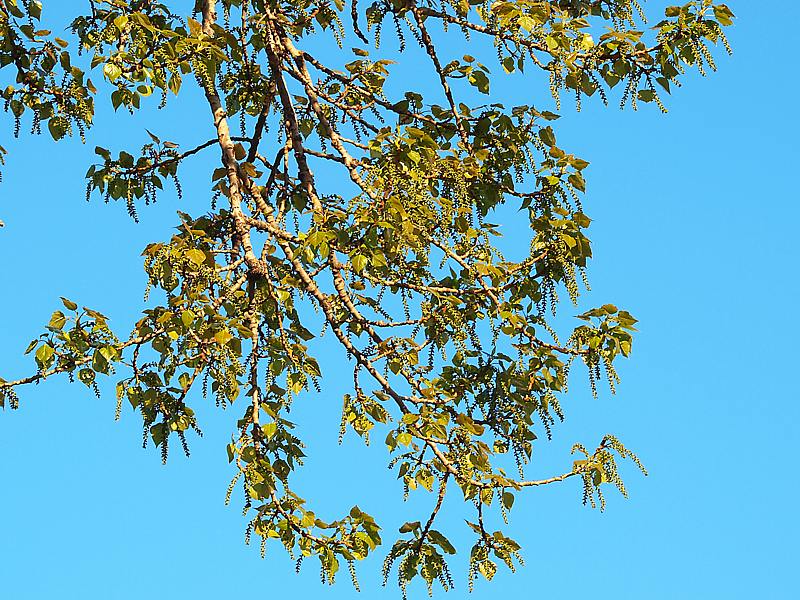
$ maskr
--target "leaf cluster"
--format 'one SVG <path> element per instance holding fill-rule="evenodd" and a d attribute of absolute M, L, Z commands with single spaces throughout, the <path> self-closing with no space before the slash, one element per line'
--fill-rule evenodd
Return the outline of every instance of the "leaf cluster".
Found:
<path fill-rule="evenodd" d="M 533 488 L 570 480 L 583 481 L 583 502 L 604 508 L 607 485 L 626 494 L 617 461 L 639 461 L 615 436 L 605 435 L 593 450 L 577 443 L 578 459 L 560 475 L 528 479 L 534 451 L 566 416 L 562 405 L 572 365 L 584 366 L 594 395 L 603 377 L 616 389 L 618 360 L 631 354 L 636 318 L 611 303 L 587 311 L 560 337 L 562 296 L 577 304 L 592 253 L 585 199 L 589 162 L 558 145 L 557 114 L 540 105 L 506 106 L 495 97 L 493 82 L 512 73 L 544 72 L 557 108 L 563 95 L 607 101 L 617 92 L 622 106 L 662 102 L 688 71 L 716 69 L 713 46 L 729 48 L 723 30 L 734 18 L 727 5 L 698 0 L 666 9 L 665 18 L 647 30 L 637 0 L 374 2 L 364 7 L 352 0 L 197 0 L 190 15 L 179 2 L 148 0 L 91 0 L 85 12 L 75 11 L 67 41 L 45 29 L 47 1 L 0 0 L 0 76 L 5 77 L 3 99 L 16 135 L 27 117 L 35 135 L 45 123 L 55 141 L 92 126 L 96 101 L 136 113 L 156 95 L 160 108 L 175 102 L 213 132 L 205 139 L 174 142 L 149 130 L 140 150 L 95 148 L 98 161 L 86 172 L 87 196 L 123 202 L 132 218 L 163 194 L 167 178 L 181 191 L 180 180 L 194 156 L 213 150 L 221 159 L 208 176 L 210 202 L 204 215 L 181 214 L 174 234 L 143 249 L 147 303 L 128 338 L 115 335 L 106 316 L 66 300 L 30 347 L 37 371 L 28 377 L 0 381 L 0 404 L 18 405 L 17 389 L 63 373 L 98 392 L 102 377 L 115 378 L 118 416 L 125 399 L 142 417 L 144 443 L 154 442 L 166 462 L 171 439 L 189 453 L 187 433 L 201 431 L 193 406 L 210 396 L 218 408 L 237 411 L 238 420 L 226 449 L 234 473 L 227 499 L 238 489 L 248 521 L 245 540 L 277 541 L 298 563 L 315 556 L 324 582 L 332 583 L 344 563 L 357 588 L 355 563 L 380 550 L 382 526 L 358 505 L 339 518 L 323 518 L 292 485 L 308 450 L 290 414 L 292 405 L 327 389 L 318 357 L 336 353 L 352 367 L 352 389 L 343 397 L 340 433 L 382 439 L 404 495 L 429 493 L 436 498 L 427 517 L 403 524 L 385 559 L 384 580 L 394 572 L 403 595 L 414 581 L 454 588 L 449 565 L 457 551 L 439 519 L 453 490 L 475 513 L 466 527 L 475 540 L 469 553 L 469 586 L 478 574 L 491 580 L 501 563 L 512 569 L 522 562 L 520 545 L 506 534 L 515 497 Z M 529 238 L 506 257 L 498 242 L 509 209 L 529 226 Z M 477 36 L 492 42 L 497 56 L 450 56 L 453 48 Z M 418 79 L 398 81 L 397 57 L 414 65 Z M 186 99 L 189 86 L 199 91 L 203 106 Z M 325 39 L 338 52 L 315 51 Z"/>

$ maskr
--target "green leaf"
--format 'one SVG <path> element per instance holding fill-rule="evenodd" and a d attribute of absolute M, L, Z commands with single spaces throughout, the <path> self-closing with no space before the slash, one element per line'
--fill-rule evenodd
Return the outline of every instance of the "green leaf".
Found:
<path fill-rule="evenodd" d="M 40 19 L 42 12 L 42 5 L 40 0 L 30 0 L 28 7 L 28 11 L 31 17 L 35 19 Z"/>
<path fill-rule="evenodd" d="M 203 264 L 206 260 L 206 256 L 204 252 L 198 249 L 191 249 L 186 252 L 186 257 L 195 264 L 199 266 Z"/>
<path fill-rule="evenodd" d="M 63 304 L 67 309 L 71 311 L 75 311 L 78 307 L 78 305 L 70 300 L 64 297 L 60 297 Z"/>
<path fill-rule="evenodd" d="M 484 72 L 479 70 L 474 70 L 468 77 L 468 81 L 482 93 L 485 94 L 489 94 L 490 82 L 488 78 Z"/>
<path fill-rule="evenodd" d="M 585 192 L 586 188 L 585 180 L 581 174 L 577 172 L 570 174 L 568 180 L 574 187 L 582 192 Z"/>
<path fill-rule="evenodd" d="M 188 310 L 183 311 L 181 315 L 181 320 L 184 326 L 188 328 L 192 324 L 196 318 L 196 314 L 192 311 L 187 309 Z"/>
<path fill-rule="evenodd" d="M 107 63 L 104 65 L 103 72 L 104 74 L 110 82 L 114 82 L 121 76 L 122 72 L 121 68 L 117 65 L 113 63 Z"/>
<path fill-rule="evenodd" d="M 263 434 L 266 439 L 271 439 L 275 434 L 277 430 L 277 424 L 274 422 L 263 424 L 261 428 Z"/>
<path fill-rule="evenodd" d="M 107 358 L 105 354 L 99 350 L 95 350 L 92 356 L 92 368 L 97 372 L 105 374 L 108 374 L 109 370 L 109 363 Z"/>
<path fill-rule="evenodd" d="M 187 23 L 189 27 L 190 34 L 193 36 L 199 36 L 202 32 L 202 25 L 196 20 L 191 17 L 187 18 Z"/>
<path fill-rule="evenodd" d="M 552 147 L 556 144 L 555 135 L 552 128 L 548 126 L 540 129 L 539 132 L 539 136 L 542 142 L 548 146 Z"/>
<path fill-rule="evenodd" d="M 456 554 L 456 549 L 445 536 L 438 531 L 433 529 L 428 532 L 428 535 L 432 542 L 436 544 L 446 553 L 451 555 Z"/>
<path fill-rule="evenodd" d="M 421 529 L 421 524 L 418 520 L 413 522 L 407 522 L 402 525 L 399 529 L 399 533 L 408 533 L 417 530 Z"/>
<path fill-rule="evenodd" d="M 531 32 L 536 28 L 536 22 L 531 18 L 527 16 L 521 16 L 517 21 L 519 26 L 526 31 Z"/>
<path fill-rule="evenodd" d="M 153 441 L 157 446 L 161 444 L 166 437 L 168 433 L 167 429 L 163 423 L 158 423 L 150 427 L 150 433 L 152 437 Z"/>
<path fill-rule="evenodd" d="M 61 330 L 66 323 L 66 316 L 60 311 L 55 311 L 52 315 L 48 326 L 54 329 Z"/>
<path fill-rule="evenodd" d="M 182 85 L 182 76 L 178 73 L 174 73 L 169 79 L 168 88 L 174 95 L 178 95 Z"/>
<path fill-rule="evenodd" d="M 363 255 L 359 254 L 351 257 L 351 263 L 355 272 L 358 273 L 362 272 L 366 266 L 368 262 L 368 258 Z"/>
<path fill-rule="evenodd" d="M 123 14 L 115 18 L 113 22 L 115 26 L 121 33 L 125 28 L 128 22 L 128 15 Z"/>
<path fill-rule="evenodd" d="M 35 358 L 37 363 L 41 369 L 45 369 L 49 367 L 53 361 L 53 357 L 55 352 L 53 347 L 46 343 L 38 348 L 35 354 Z"/>
<path fill-rule="evenodd" d="M 715 5 L 713 9 L 716 20 L 723 26 L 733 26 L 733 21 L 734 15 L 732 11 L 724 4 L 718 4 L 720 5 Z"/>
<path fill-rule="evenodd" d="M 52 137 L 56 141 L 61 140 L 65 135 L 67 131 L 67 126 L 63 118 L 51 118 L 48 122 L 48 129 Z"/>
<path fill-rule="evenodd" d="M 84 384 L 90 388 L 95 381 L 96 377 L 95 371 L 89 368 L 81 368 L 78 373 L 78 379 Z"/>

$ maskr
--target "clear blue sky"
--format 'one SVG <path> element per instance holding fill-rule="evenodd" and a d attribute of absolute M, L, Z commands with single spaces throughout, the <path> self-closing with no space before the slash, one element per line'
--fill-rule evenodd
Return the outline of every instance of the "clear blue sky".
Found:
<path fill-rule="evenodd" d="M 795 105 L 800 88 L 795 78 L 796 3 L 730 0 L 739 18 L 730 35 L 736 55 L 718 60 L 722 70 L 708 79 L 693 78 L 669 100 L 670 115 L 589 107 L 578 115 L 567 106 L 558 130 L 561 145 L 590 161 L 588 206 L 595 257 L 589 272 L 593 288 L 583 305 L 618 302 L 642 321 L 632 360 L 622 366 L 623 383 L 616 396 L 592 400 L 578 381 L 566 405 L 568 417 L 552 444 L 538 446 L 542 476 L 569 467 L 568 447 L 575 441 L 591 442 L 612 431 L 639 453 L 652 474 L 646 478 L 626 470 L 630 501 L 612 495 L 605 514 L 582 507 L 577 481 L 520 496 L 513 512 L 513 536 L 522 543 L 527 565 L 514 576 L 502 569 L 493 584 L 478 583 L 472 597 L 611 598 L 796 598 L 799 483 L 791 465 L 798 441 L 800 333 L 797 317 L 800 206 L 796 189 L 799 125 Z M 81 387 L 54 381 L 23 391 L 21 410 L 0 412 L 0 597 L 15 600 L 50 598 L 98 599 L 267 597 L 338 599 L 400 597 L 395 587 L 379 588 L 380 558 L 366 564 L 359 597 L 344 576 L 334 587 L 323 587 L 311 560 L 296 577 L 282 549 L 273 545 L 262 562 L 255 547 L 245 548 L 239 505 L 222 506 L 230 471 L 224 449 L 235 414 L 200 410 L 206 438 L 193 441 L 191 460 L 175 452 L 165 468 L 155 450 L 141 450 L 140 417 L 126 410 L 115 424 L 113 392 L 98 400 Z M 169 195 L 131 224 L 122 206 L 84 201 L 82 178 L 96 144 L 119 149 L 131 136 L 141 146 L 146 124 L 103 110 L 88 146 L 70 142 L 54 145 L 46 137 L 11 142 L 9 122 L 0 131 L 0 143 L 11 151 L 0 192 L 0 216 L 8 226 L 0 232 L 0 375 L 7 378 L 29 373 L 32 363 L 20 356 L 64 295 L 105 312 L 123 332 L 140 309 L 144 281 L 139 253 L 147 242 L 168 236 L 178 209 L 199 211 L 208 198 L 206 176 L 183 179 L 187 197 L 180 203 Z M 366 450 L 350 436 L 342 448 L 335 446 L 341 395 L 349 380 L 331 372 L 324 395 L 305 399 L 293 414 L 307 429 L 310 461 L 298 485 L 316 500 L 318 513 L 334 513 L 356 502 L 383 520 L 387 541 L 407 517 L 432 502 L 430 497 L 402 505 L 400 487 L 384 469 L 386 451 L 378 442 Z M 178 111 L 159 116 L 157 133 L 188 143 L 212 136 L 207 119 Z M 508 83 L 504 99 L 551 107 L 545 88 Z M 466 598 L 464 558 L 455 567 L 458 588 L 446 598 Z M 451 527 L 460 530 L 461 509 L 452 503 Z M 655 15 L 665 3 L 653 0 L 646 7 Z M 423 588 L 414 588 L 411 599 L 426 597 Z"/>

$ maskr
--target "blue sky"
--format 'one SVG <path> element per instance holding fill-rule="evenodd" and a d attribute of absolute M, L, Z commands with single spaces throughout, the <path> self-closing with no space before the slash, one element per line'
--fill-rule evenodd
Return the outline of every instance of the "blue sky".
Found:
<path fill-rule="evenodd" d="M 581 306 L 615 302 L 641 319 L 633 357 L 620 368 L 623 381 L 616 396 L 592 399 L 579 379 L 565 403 L 567 418 L 551 444 L 540 444 L 533 476 L 569 469 L 568 449 L 575 440 L 591 444 L 608 431 L 618 434 L 647 463 L 649 478 L 626 469 L 630 501 L 612 494 L 605 514 L 581 507 L 579 485 L 573 482 L 520 495 L 512 515 L 512 535 L 522 543 L 527 565 L 516 574 L 501 570 L 492 585 L 479 581 L 472 596 L 478 600 L 500 595 L 568 599 L 590 594 L 597 598 L 792 598 L 800 529 L 795 505 L 800 486 L 792 470 L 800 408 L 797 382 L 800 327 L 797 320 L 798 207 L 795 177 L 800 129 L 794 106 L 799 86 L 792 76 L 797 9 L 786 0 L 768 4 L 732 0 L 729 4 L 740 19 L 730 33 L 735 57 L 719 59 L 720 71 L 707 79 L 693 77 L 669 100 L 667 117 L 648 107 L 636 112 L 587 105 L 579 115 L 567 104 L 557 128 L 560 145 L 591 162 L 586 210 L 594 220 L 590 233 L 596 254 L 589 271 L 593 288 Z M 365 565 L 359 597 L 344 576 L 334 587 L 323 587 L 311 561 L 297 577 L 281 548 L 272 546 L 263 562 L 255 547 L 245 548 L 238 504 L 222 505 L 231 472 L 224 451 L 236 415 L 199 407 L 206 437 L 193 440 L 190 460 L 174 452 L 165 467 L 154 449 L 141 450 L 140 417 L 128 411 L 115 423 L 113 393 L 98 400 L 83 388 L 55 380 L 23 392 L 21 410 L 0 412 L 0 564 L 0 596 L 16 600 L 46 598 L 215 598 L 247 595 L 334 599 L 400 597 L 395 587 L 379 587 L 380 558 Z M 200 211 L 208 200 L 206 174 L 184 178 L 185 200 L 168 196 L 141 213 L 142 224 L 131 223 L 123 206 L 84 201 L 83 178 L 95 144 L 117 149 L 145 144 L 145 125 L 167 138 L 191 142 L 212 137 L 207 115 L 173 110 L 153 117 L 157 127 L 103 110 L 87 147 L 73 141 L 54 145 L 46 137 L 11 141 L 9 123 L 0 131 L 0 143 L 11 151 L 0 192 L 0 269 L 0 375 L 8 378 L 29 373 L 32 363 L 20 355 L 65 296 L 107 313 L 123 332 L 141 307 L 144 278 L 139 254 L 147 242 L 169 236 L 177 210 Z M 298 484 L 316 503 L 318 512 L 336 512 L 356 502 L 383 521 L 388 541 L 398 525 L 433 502 L 424 496 L 403 505 L 399 485 L 385 469 L 386 451 L 378 442 L 366 450 L 351 436 L 337 448 L 338 414 L 348 379 L 332 371 L 323 396 L 306 398 L 292 415 L 308 430 L 309 462 Z M 544 88 L 510 81 L 496 91 L 506 100 L 553 108 Z M 454 565 L 458 587 L 448 598 L 466 597 L 465 559 Z M 448 504 L 450 529 L 460 532 L 461 506 Z M 654 16 L 665 3 L 652 0 L 647 9 Z M 425 597 L 423 588 L 414 588 L 411 599 Z"/>

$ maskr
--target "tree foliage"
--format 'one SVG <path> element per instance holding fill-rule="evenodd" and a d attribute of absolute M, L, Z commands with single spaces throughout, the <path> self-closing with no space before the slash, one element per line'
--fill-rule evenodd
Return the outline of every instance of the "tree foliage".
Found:
<path fill-rule="evenodd" d="M 37 372 L 17 380 L 0 380 L 0 403 L 18 406 L 18 388 L 62 374 L 97 391 L 99 378 L 113 376 L 119 411 L 125 402 L 142 415 L 144 439 L 160 447 L 164 462 L 176 439 L 188 453 L 187 433 L 200 430 L 192 406 L 206 397 L 241 414 L 227 452 L 236 473 L 228 493 L 241 489 L 248 521 L 246 537 L 278 540 L 294 558 L 318 557 L 323 579 L 332 582 L 344 562 L 357 586 L 354 563 L 377 551 L 387 537 L 374 518 L 357 507 L 338 517 L 325 517 L 292 489 L 292 475 L 303 464 L 304 444 L 288 415 L 293 400 L 326 385 L 314 352 L 339 350 L 353 364 L 353 388 L 343 399 L 341 435 L 381 436 L 406 492 L 431 491 L 434 507 L 419 520 L 404 524 L 385 552 L 384 577 L 396 576 L 402 592 L 415 578 L 452 588 L 449 562 L 456 549 L 436 524 L 448 489 L 474 507 L 469 573 L 491 579 L 500 562 L 514 569 L 521 547 L 503 531 L 490 531 L 487 513 L 500 513 L 506 523 L 516 496 L 530 488 L 573 478 L 583 483 L 583 502 L 601 506 L 607 484 L 625 492 L 616 461 L 636 457 L 610 434 L 589 448 L 576 444 L 577 461 L 563 474 L 539 480 L 524 477 L 534 443 L 563 418 L 560 402 L 572 363 L 585 366 L 593 389 L 605 377 L 614 389 L 616 359 L 630 355 L 635 318 L 611 304 L 581 314 L 574 330 L 560 340 L 553 325 L 560 294 L 576 300 L 591 250 L 582 203 L 587 162 L 559 147 L 553 125 L 559 115 L 532 105 L 505 107 L 491 91 L 494 80 L 521 71 L 533 82 L 544 73 L 557 105 L 596 96 L 607 104 L 616 88 L 621 106 L 661 102 L 687 71 L 715 69 L 711 47 L 727 43 L 722 30 L 734 17 L 726 5 L 699 0 L 666 9 L 665 19 L 646 29 L 637 0 L 480 1 L 330 0 L 197 0 L 192 15 L 176 14 L 183 4 L 166 0 L 91 0 L 76 8 L 66 40 L 47 30 L 47 1 L 0 0 L 0 67 L 5 87 L 2 96 L 15 131 L 88 138 L 98 100 L 135 114 L 145 103 L 176 104 L 186 86 L 199 87 L 206 107 L 185 104 L 214 133 L 210 140 L 167 141 L 152 132 L 142 150 L 100 148 L 87 174 L 87 195 L 123 202 L 134 220 L 171 180 L 181 193 L 179 177 L 198 153 L 217 153 L 221 159 L 210 177 L 212 199 L 205 214 L 184 214 L 172 239 L 150 243 L 143 253 L 150 297 L 131 335 L 120 337 L 110 329 L 106 316 L 66 299 L 30 346 Z M 501 227 L 490 222 L 504 205 L 530 219 L 530 244 L 515 257 L 505 257 L 494 241 Z M 450 55 L 466 43 L 481 57 Z M 314 177 L 319 165 L 342 177 Z"/>

